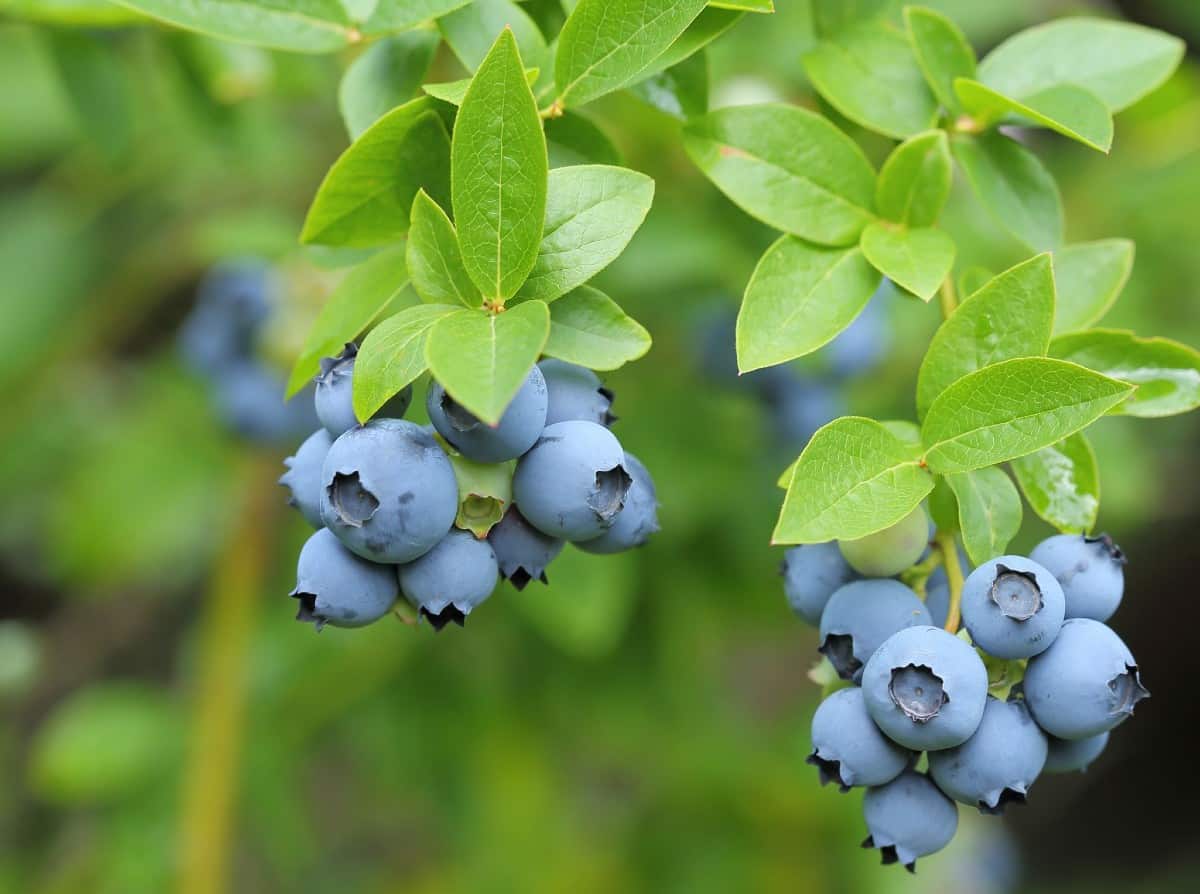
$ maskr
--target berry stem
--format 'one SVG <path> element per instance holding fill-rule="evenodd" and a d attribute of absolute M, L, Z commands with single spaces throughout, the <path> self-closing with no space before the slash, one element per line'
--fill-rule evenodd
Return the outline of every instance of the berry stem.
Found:
<path fill-rule="evenodd" d="M 940 548 L 931 550 L 929 556 L 923 561 L 911 567 L 900 575 L 901 582 L 913 589 L 922 599 L 926 599 L 926 585 L 929 577 L 942 563 L 942 557 Z"/>
<path fill-rule="evenodd" d="M 947 276 L 943 282 L 939 292 L 941 310 L 944 318 L 948 319 L 954 312 L 957 309 L 958 301 L 953 281 L 951 277 Z"/>
<path fill-rule="evenodd" d="M 936 541 L 945 568 L 949 590 L 949 604 L 945 626 L 945 630 L 953 634 L 957 632 L 960 625 L 961 613 L 961 597 L 964 580 L 953 533 L 938 534 Z"/>

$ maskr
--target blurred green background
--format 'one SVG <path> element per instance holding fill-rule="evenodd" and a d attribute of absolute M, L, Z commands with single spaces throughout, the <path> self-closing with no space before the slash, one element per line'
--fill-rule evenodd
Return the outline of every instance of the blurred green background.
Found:
<path fill-rule="evenodd" d="M 1130 554 L 1126 602 L 1113 623 L 1140 659 L 1154 696 L 1085 776 L 1039 780 L 1029 806 L 998 822 L 961 811 L 960 837 L 911 878 L 861 849 L 860 797 L 820 788 L 804 759 L 817 688 L 807 680 L 816 636 L 787 611 L 768 540 L 780 497 L 772 482 L 797 450 L 775 442 L 761 405 L 701 377 L 697 330 L 715 313 L 731 310 L 770 234 L 723 200 L 682 155 L 676 121 L 622 95 L 599 104 L 597 117 L 634 166 L 657 179 L 656 207 L 626 255 L 603 276 L 604 287 L 655 335 L 650 356 L 611 375 L 622 440 L 657 476 L 663 532 L 637 553 L 601 558 L 569 550 L 550 568 L 551 588 L 501 589 L 460 632 L 383 622 L 361 631 L 314 630 L 291 620 L 294 559 L 308 529 L 274 484 L 285 452 L 244 444 L 221 428 L 204 384 L 182 368 L 174 340 L 205 270 L 228 257 L 266 257 L 286 283 L 287 307 L 273 324 L 265 353 L 283 368 L 351 255 L 300 249 L 295 238 L 315 186 L 346 143 L 335 92 L 348 58 L 287 56 L 143 25 L 105 3 L 0 1 L 0 862 L 2 894 L 187 892 L 730 891 L 833 892 L 1194 891 L 1200 882 L 1200 787 L 1193 767 L 1195 543 L 1200 531 L 1197 418 L 1103 420 L 1092 431 L 1102 473 L 1101 524 Z M 1040 133 L 1036 147 L 1062 181 L 1070 242 L 1121 235 L 1138 242 L 1133 279 L 1105 323 L 1200 344 L 1195 282 L 1200 278 L 1200 68 L 1190 56 L 1172 82 L 1120 117 L 1110 158 Z M 811 40 L 805 1 L 779 0 L 775 17 L 750 16 L 710 50 L 713 105 L 776 98 L 816 106 L 797 59 Z M 1072 11 L 1123 16 L 1200 40 L 1197 3 L 937 0 L 983 51 L 1017 28 Z M 918 360 L 938 320 L 936 307 L 897 297 L 886 304 L 891 350 L 885 365 L 846 387 L 849 408 L 883 418 L 909 416 Z M 1002 269 L 1023 257 L 957 188 L 947 227 L 958 240 L 962 264 Z M 61 27 L 55 8 L 92 7 L 90 27 Z M 463 75 L 443 47 L 431 81 Z M 1028 517 L 1018 546 L 1029 547 L 1049 531 Z M 877 162 L 887 147 L 856 132 Z"/>

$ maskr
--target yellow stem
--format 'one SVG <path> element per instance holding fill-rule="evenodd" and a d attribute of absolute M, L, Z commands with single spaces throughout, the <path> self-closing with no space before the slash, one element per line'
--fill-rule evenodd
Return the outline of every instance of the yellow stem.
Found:
<path fill-rule="evenodd" d="M 940 291 L 940 304 L 943 316 L 948 319 L 956 310 L 958 303 L 955 288 L 951 276 L 947 276 L 943 282 Z"/>
<path fill-rule="evenodd" d="M 964 578 L 953 533 L 937 535 L 936 542 L 942 555 L 949 589 L 949 601 L 945 629 L 951 633 L 957 633 L 961 618 L 961 597 Z"/>

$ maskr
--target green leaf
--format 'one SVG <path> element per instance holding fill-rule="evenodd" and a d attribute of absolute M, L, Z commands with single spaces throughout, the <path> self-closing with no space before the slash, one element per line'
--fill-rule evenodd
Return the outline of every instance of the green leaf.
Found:
<path fill-rule="evenodd" d="M 516 464 L 515 460 L 499 463 L 484 463 L 472 461 L 452 451 L 450 457 L 459 491 L 459 504 L 455 524 L 458 528 L 469 531 L 480 539 L 485 538 L 492 527 L 500 521 L 512 501 L 512 479 Z"/>
<path fill-rule="evenodd" d="M 1165 338 L 1141 338 L 1128 331 L 1095 329 L 1058 337 L 1050 344 L 1050 354 L 1136 386 L 1136 390 L 1130 398 L 1113 411 L 1119 414 L 1150 418 L 1180 414 L 1200 407 L 1200 353 L 1188 346 Z"/>
<path fill-rule="evenodd" d="M 1012 461 L 1011 466 L 1021 490 L 1030 506 L 1039 517 L 1064 533 L 1085 533 L 1093 530 L 1099 511 L 1100 485 L 1096 458 L 1089 442 L 1082 433 L 1077 433 L 1059 443 Z"/>
<path fill-rule="evenodd" d="M 728 197 L 748 213 L 774 227 L 822 244 L 843 245 L 854 242 L 870 219 L 876 175 L 858 146 L 828 121 L 817 114 L 789 105 L 768 104 L 725 108 L 689 122 L 684 129 L 684 146 L 691 158 Z"/>
<path fill-rule="evenodd" d="M 417 29 L 398 36 L 381 40 L 368 47 L 347 69 L 340 83 L 338 97 L 340 111 L 351 140 L 356 139 L 383 115 L 412 97 L 431 64 L 439 42 L 438 33 L 428 29 Z"/>
<path fill-rule="evenodd" d="M 920 368 L 917 384 L 916 400 L 919 415 L 924 416 L 935 399 L 953 383 L 971 372 L 1000 361 L 1018 357 L 1043 356 L 1050 342 L 1055 303 L 1055 292 L 1051 257 L 1043 254 L 1017 265 L 994 278 L 964 301 L 936 332 Z"/>
<path fill-rule="evenodd" d="M 1020 529 L 1022 518 L 1022 504 L 1016 487 L 1003 469 L 993 466 L 973 471 L 954 473 L 944 476 L 957 500 L 960 528 L 965 549 L 973 565 L 977 566 L 1005 553 L 1010 542 Z"/>
<path fill-rule="evenodd" d="M 929 468 L 938 473 L 968 471 L 1008 461 L 1046 447 L 1087 426 L 1130 395 L 1132 387 L 1072 363 L 1041 357 L 1006 360 L 983 368 L 961 378 L 944 390 L 931 405 L 921 428 Z"/>
<path fill-rule="evenodd" d="M 550 333 L 543 350 L 546 355 L 597 370 L 613 370 L 644 355 L 651 347 L 651 338 L 648 332 L 602 292 L 589 286 L 580 286 L 554 303 L 550 310 Z"/>
<path fill-rule="evenodd" d="M 922 445 L 919 425 L 908 420 L 884 420 L 879 423 L 901 441 L 918 448 Z"/>
<path fill-rule="evenodd" d="M 575 112 L 545 121 L 544 131 L 547 140 L 550 168 L 591 164 L 621 165 L 623 160 L 620 153 L 609 137 L 590 118 Z"/>
<path fill-rule="evenodd" d="M 301 232 L 301 242 L 354 247 L 368 247 L 396 241 L 407 231 L 410 207 L 418 190 L 423 189 L 442 204 L 450 195 L 450 140 L 441 118 L 434 112 L 432 99 L 419 98 L 392 110 L 365 131 L 335 162 L 317 191 Z"/>
<path fill-rule="evenodd" d="M 960 29 L 949 19 L 936 11 L 921 7 L 905 7 L 904 14 L 909 36 L 917 62 L 931 90 L 945 109 L 956 112 L 960 107 L 953 85 L 956 78 L 974 78 L 976 74 L 976 57 L 974 51 Z"/>
<path fill-rule="evenodd" d="M 138 12 L 115 5 L 111 0 L 0 0 L 0 12 L 7 13 L 20 20 L 57 25 L 82 26 L 103 28 L 142 22 L 143 18 Z"/>
<path fill-rule="evenodd" d="M 980 266 L 971 266 L 962 271 L 957 280 L 959 296 L 970 296 L 988 283 L 996 274 L 990 269 Z"/>
<path fill-rule="evenodd" d="M 534 97 L 526 80 L 512 31 L 505 29 L 476 73 L 457 116 L 451 149 L 453 210 L 465 267 L 485 298 L 501 302 L 515 294 L 534 265 L 541 237 L 547 197 L 547 150 Z"/>
<path fill-rule="evenodd" d="M 1083 88 L 1067 84 L 1048 87 L 1021 100 L 1013 99 L 977 81 L 960 78 L 953 85 L 965 111 L 985 127 L 1004 120 L 1014 120 L 1018 123 L 1030 123 L 1048 128 L 1097 150 L 1107 153 L 1111 146 L 1113 131 L 1112 115 L 1101 99 Z"/>
<path fill-rule="evenodd" d="M 424 22 L 436 19 L 462 6 L 480 0 L 339 0 L 348 9 L 362 8 L 362 12 L 354 15 L 355 19 L 361 21 L 360 29 L 365 36 L 372 37 L 406 30 Z"/>
<path fill-rule="evenodd" d="M 638 81 L 629 88 L 632 94 L 649 105 L 673 117 L 683 120 L 703 114 L 708 111 L 709 72 L 707 55 L 700 51 L 677 65 Z"/>
<path fill-rule="evenodd" d="M 784 362 L 814 351 L 831 340 L 857 317 L 879 284 L 879 276 L 867 262 L 859 248 L 832 249 L 817 247 L 790 236 L 784 236 L 773 244 L 761 258 L 748 284 L 737 321 L 736 340 L 739 371 L 743 373 Z"/>
<path fill-rule="evenodd" d="M 816 90 L 843 116 L 868 129 L 899 140 L 931 128 L 937 117 L 937 104 L 918 66 L 911 47 L 904 34 L 884 22 L 874 22 L 843 31 L 824 40 L 802 57 L 803 67 Z"/>
<path fill-rule="evenodd" d="M 539 69 L 530 84 L 542 80 L 548 86 L 552 73 L 552 55 L 545 38 L 535 22 L 521 6 L 508 0 L 476 0 L 438 20 L 438 27 L 454 54 L 470 72 L 474 72 L 487 56 L 498 34 L 506 27 L 512 29 L 521 58 L 526 66 Z"/>
<path fill-rule="evenodd" d="M 936 223 L 948 197 L 952 183 L 952 163 L 946 133 L 940 129 L 917 135 L 902 143 L 893 150 L 880 171 L 875 190 L 875 206 L 880 215 L 890 220 L 914 227 L 928 227 Z"/>
<path fill-rule="evenodd" d="M 1050 87 L 1071 84 L 1084 88 L 1095 94 L 1114 112 L 1130 105 L 1164 82 L 1179 64 L 1184 51 L 1184 42 L 1160 31 L 1124 22 L 1083 18 L 1063 18 L 1018 33 L 1001 44 L 984 59 L 979 70 L 979 80 L 1006 95 L 1023 98 Z"/>
<path fill-rule="evenodd" d="M 461 106 L 472 81 L 471 77 L 452 81 L 426 84 L 422 86 L 423 91 L 434 98 L 457 107 Z M 538 77 L 539 69 L 535 68 L 528 68 L 525 72 L 527 82 L 532 86 Z"/>
<path fill-rule="evenodd" d="M 743 12 L 717 8 L 711 3 L 692 22 L 683 33 L 629 83 L 636 83 L 640 78 L 645 78 L 679 64 L 701 50 L 729 30 L 745 16 Z"/>
<path fill-rule="evenodd" d="M 932 227 L 910 229 L 882 222 L 874 222 L 863 231 L 861 246 L 864 256 L 878 270 L 898 285 L 927 302 L 932 298 L 952 269 L 956 249 L 953 240 L 943 231 Z"/>
<path fill-rule="evenodd" d="M 406 289 L 408 280 L 404 246 L 400 245 L 380 252 L 349 272 L 332 293 L 315 320 L 309 332 L 300 355 L 292 369 L 287 386 L 287 397 L 294 395 L 318 373 L 320 358 L 336 355 L 346 343 L 354 340 L 374 321 L 386 313 L 417 302 L 416 294 Z"/>
<path fill-rule="evenodd" d="M 860 25 L 870 20 L 880 18 L 890 11 L 894 0 L 811 0 L 814 29 L 819 36 L 827 37 Z"/>
<path fill-rule="evenodd" d="M 734 10 L 755 13 L 771 13 L 775 12 L 773 0 L 709 0 L 709 7 Z"/>
<path fill-rule="evenodd" d="M 461 309 L 458 305 L 434 304 L 421 304 L 410 307 L 380 322 L 365 338 L 356 357 L 353 380 L 353 406 L 357 419 L 369 419 L 395 395 L 418 378 L 427 369 L 425 346 L 428 331 L 438 320 Z"/>
<path fill-rule="evenodd" d="M 857 539 L 890 526 L 908 515 L 933 488 L 934 477 L 920 465 L 920 448 L 903 442 L 876 421 L 860 417 L 842 417 L 817 430 L 798 460 L 771 543 L 775 544 L 817 543 L 837 539 Z"/>
<path fill-rule="evenodd" d="M 424 301 L 434 304 L 458 304 L 474 308 L 481 306 L 481 297 L 464 267 L 454 226 L 441 208 L 421 190 L 414 201 L 411 217 L 412 224 L 407 245 L 406 260 L 413 287 Z"/>
<path fill-rule="evenodd" d="M 645 175 L 625 168 L 597 165 L 558 168 L 549 173 L 544 229 L 537 259 L 529 276 L 516 296 L 517 300 L 535 299 L 550 302 L 587 281 L 619 256 L 642 223 L 651 206 L 655 182 Z"/>
<path fill-rule="evenodd" d="M 958 532 L 960 526 L 958 504 L 957 498 L 947 482 L 946 476 L 938 476 L 927 501 L 930 517 L 939 533 L 951 533 Z"/>
<path fill-rule="evenodd" d="M 425 350 L 427 364 L 435 378 L 456 401 L 485 423 L 495 425 L 525 380 L 545 345 L 550 327 L 549 307 L 541 301 L 528 301 L 496 314 L 475 310 L 458 310 L 439 319 L 428 333 Z"/>
<path fill-rule="evenodd" d="M 558 102 L 565 107 L 576 107 L 625 86 L 663 54 L 705 8 L 705 0 L 580 0 L 568 18 L 559 35 L 555 64 L 555 80 L 558 90 Z"/>
<path fill-rule="evenodd" d="M 1018 143 L 998 132 L 974 136 L 961 134 L 952 137 L 951 145 L 952 151 L 984 207 L 1003 228 L 1031 249 L 1041 251 L 1058 247 L 1062 240 L 1063 214 L 1058 187 L 1052 176 L 1035 156 Z"/>
<path fill-rule="evenodd" d="M 1134 242 L 1124 239 L 1110 239 L 1066 246 L 1054 252 L 1054 271 L 1057 293 L 1056 313 L 1054 331 L 1055 335 L 1079 330 L 1095 324 L 1114 303 L 1127 282 L 1132 270 L 1135 252 Z"/>

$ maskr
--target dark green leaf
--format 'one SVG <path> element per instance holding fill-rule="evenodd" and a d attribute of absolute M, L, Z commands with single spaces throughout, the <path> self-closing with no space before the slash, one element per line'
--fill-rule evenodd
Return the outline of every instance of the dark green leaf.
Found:
<path fill-rule="evenodd" d="M 960 107 L 953 87 L 955 78 L 974 78 L 976 73 L 976 59 L 974 51 L 960 29 L 949 19 L 936 11 L 921 7 L 905 7 L 904 14 L 909 36 L 919 66 L 931 90 L 945 109 L 956 112 Z"/>
<path fill-rule="evenodd" d="M 622 165 L 621 154 L 608 136 L 589 118 L 577 112 L 572 112 L 546 121 L 544 129 L 547 141 L 550 167 L 555 168 L 577 165 L 595 164 Z"/>
<path fill-rule="evenodd" d="M 1010 542 L 1020 529 L 1022 514 L 1020 495 L 1012 481 L 1002 469 L 994 466 L 973 471 L 953 473 L 944 477 L 956 496 L 963 544 L 972 564 L 977 566 L 1005 553 Z"/>
<path fill-rule="evenodd" d="M 1037 515 L 1064 533 L 1087 533 L 1095 526 L 1099 508 L 1100 486 L 1096 459 L 1090 444 L 1082 433 L 1077 433 L 1059 443 L 1012 461 L 1012 468 L 1022 492 L 1030 506 Z"/>
<path fill-rule="evenodd" d="M 481 296 L 465 269 L 453 225 L 443 210 L 422 191 L 415 198 L 411 216 L 411 228 L 407 245 L 406 260 L 413 287 L 424 301 L 435 304 L 457 304 L 474 308 L 481 307 Z"/>
<path fill-rule="evenodd" d="M 512 30 L 522 59 L 527 68 L 537 68 L 538 72 L 531 83 L 539 82 L 535 88 L 535 93 L 551 81 L 553 64 L 552 54 L 540 29 L 521 6 L 508 0 L 476 0 L 438 20 L 438 27 L 456 56 L 468 70 L 474 72 L 486 57 L 500 31 L 507 27 Z"/>
<path fill-rule="evenodd" d="M 706 53 L 699 52 L 677 65 L 639 81 L 628 89 L 641 100 L 667 114 L 682 120 L 704 114 L 708 109 L 709 70 Z"/>
<path fill-rule="evenodd" d="M 428 70 L 439 42 L 437 32 L 427 29 L 417 29 L 395 37 L 386 38 L 371 45 L 347 68 L 339 87 L 339 107 L 351 140 L 356 139 L 376 121 L 389 111 L 412 97 Z"/>
<path fill-rule="evenodd" d="M 914 227 L 927 227 L 935 224 L 948 197 L 952 182 L 952 165 L 948 140 L 944 131 L 934 130 L 912 137 L 895 148 L 883 165 L 876 185 L 875 206 L 880 215 L 890 220 Z"/>
<path fill-rule="evenodd" d="M 874 19 L 879 19 L 889 12 L 893 4 L 893 0 L 811 0 L 814 26 L 818 36 L 827 37 L 857 26 Z"/>
<path fill-rule="evenodd" d="M 1112 116 L 1103 101 L 1085 89 L 1072 85 L 1060 85 L 1046 88 L 1021 100 L 1013 99 L 977 81 L 960 78 L 953 85 L 964 109 L 984 127 L 1005 120 L 1042 126 L 1103 152 L 1108 152 L 1112 142 L 1113 130 Z"/>
<path fill-rule="evenodd" d="M 430 96 L 454 106 L 461 106 L 472 81 L 471 77 L 448 82 L 430 83 L 422 86 L 423 91 Z M 531 88 L 537 79 L 540 71 L 536 68 L 525 69 L 526 79 Z"/>

